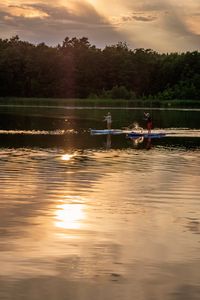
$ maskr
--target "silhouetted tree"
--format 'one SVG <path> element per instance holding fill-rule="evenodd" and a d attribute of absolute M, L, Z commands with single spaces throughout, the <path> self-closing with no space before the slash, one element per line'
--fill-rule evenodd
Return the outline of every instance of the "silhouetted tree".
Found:
<path fill-rule="evenodd" d="M 129 49 L 126 43 L 120 42 L 115 45 L 106 46 L 104 49 L 99 49 L 95 45 L 91 45 L 87 37 L 78 38 L 74 37 L 72 38 L 66 37 L 63 42 L 55 47 L 47 46 L 44 42 L 36 45 L 23 41 L 17 35 L 7 39 L 0 39 L 0 96 L 33 97 L 59 97 L 63 98 L 74 97 L 85 98 L 92 94 L 98 97 L 105 97 L 131 99 L 139 98 L 154 99 L 200 99 L 200 54 L 198 51 L 182 53 L 174 53 L 160 54 L 150 49 Z"/>

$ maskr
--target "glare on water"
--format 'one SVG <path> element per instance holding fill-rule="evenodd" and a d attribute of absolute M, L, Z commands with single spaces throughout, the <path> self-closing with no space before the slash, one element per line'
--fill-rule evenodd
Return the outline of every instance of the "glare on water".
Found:
<path fill-rule="evenodd" d="M 41 141 L 35 140 L 31 143 L 22 147 L 0 147 L 0 183 L 1 187 L 0 210 L 0 231 L 1 235 L 0 246 L 0 299 L 20 299 L 41 300 L 47 297 L 51 300 L 56 299 L 120 299 L 127 300 L 174 299 L 197 300 L 200 294 L 199 256 L 200 244 L 200 167 L 199 162 L 200 156 L 198 140 L 196 146 L 187 136 L 185 140 L 190 147 L 186 147 L 173 137 L 165 140 L 151 141 L 151 146 L 146 147 L 147 140 L 136 142 L 127 140 L 125 136 L 109 137 L 95 137 L 86 132 L 79 139 L 72 134 L 63 136 L 61 140 L 56 140 L 56 147 L 44 147 L 45 133 Z M 46 141 L 47 145 L 55 143 L 55 139 Z M 184 136 L 179 133 L 179 139 Z"/>
<path fill-rule="evenodd" d="M 83 205 L 79 204 L 62 204 L 57 207 L 57 211 L 55 212 L 56 216 L 55 217 L 57 221 L 55 223 L 56 226 L 59 227 L 66 229 L 77 229 L 81 228 L 81 221 L 82 219 L 83 221 L 84 217 Z"/>

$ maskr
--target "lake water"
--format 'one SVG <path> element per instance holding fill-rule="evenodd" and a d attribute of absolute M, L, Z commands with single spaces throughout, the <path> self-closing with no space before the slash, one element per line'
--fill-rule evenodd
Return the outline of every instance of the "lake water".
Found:
<path fill-rule="evenodd" d="M 89 109 L 0 107 L 0 140 L 0 252 L 0 299 L 33 300 L 94 300 L 133 300 L 200 300 L 200 120 L 200 111 L 176 110 L 151 110 L 156 131 L 164 130 L 169 133 L 165 138 L 139 141 L 128 139 L 125 135 L 111 136 L 90 136 L 89 128 L 105 128 L 103 117 L 107 111 L 103 109 Z M 109 109 L 113 117 L 113 128 L 124 128 L 134 121 L 143 125 L 143 110 L 131 109 Z"/>

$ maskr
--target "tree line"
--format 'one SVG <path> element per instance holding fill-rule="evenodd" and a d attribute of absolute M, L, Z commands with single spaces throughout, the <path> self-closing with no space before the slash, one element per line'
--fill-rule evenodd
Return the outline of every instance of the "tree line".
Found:
<path fill-rule="evenodd" d="M 54 47 L 48 46 L 44 43 L 36 45 L 21 40 L 17 35 L 9 39 L 0 39 L 0 97 L 40 97 L 63 98 L 87 98 L 91 97 L 125 99 L 148 99 L 171 100 L 175 99 L 200 100 L 200 54 L 198 51 L 181 53 L 171 53 L 161 54 L 149 49 L 130 49 L 126 43 L 119 42 L 115 45 L 107 46 L 103 49 L 99 49 L 95 45 L 91 45 L 87 37 L 78 38 L 74 37 L 72 38 L 66 37 L 62 43 Z"/>

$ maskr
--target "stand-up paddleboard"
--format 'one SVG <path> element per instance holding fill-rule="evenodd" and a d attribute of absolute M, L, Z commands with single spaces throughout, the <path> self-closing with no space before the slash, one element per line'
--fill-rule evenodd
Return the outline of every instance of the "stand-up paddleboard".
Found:
<path fill-rule="evenodd" d="M 126 134 L 131 133 L 131 131 L 129 130 L 113 129 L 104 129 L 100 130 L 96 129 L 90 129 L 91 136 L 92 135 L 105 135 L 112 134 L 110 135 Z"/>
<path fill-rule="evenodd" d="M 132 133 L 128 133 L 127 136 L 130 138 L 141 138 L 139 137 L 148 138 L 162 138 L 166 136 L 166 133 L 162 132 L 150 133 L 151 134 L 146 133 L 130 132 Z"/>

